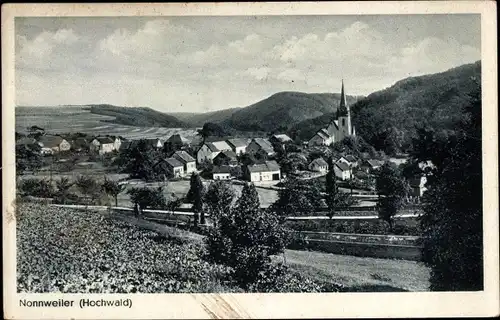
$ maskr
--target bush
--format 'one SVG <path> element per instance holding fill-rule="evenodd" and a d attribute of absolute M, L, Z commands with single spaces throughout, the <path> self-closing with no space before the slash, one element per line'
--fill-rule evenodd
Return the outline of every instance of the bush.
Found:
<path fill-rule="evenodd" d="M 139 205 L 141 209 L 151 208 L 154 209 L 165 209 L 167 206 L 166 200 L 164 196 L 162 187 L 152 189 L 145 187 L 140 188 L 133 188 L 127 191 L 130 196 L 131 202 Z"/>
<path fill-rule="evenodd" d="M 51 198 L 54 194 L 54 188 L 51 182 L 47 180 L 43 179 L 36 179 L 32 178 L 28 179 L 22 181 L 19 188 L 21 191 L 22 195 L 27 196 L 31 196 L 45 198 Z"/>

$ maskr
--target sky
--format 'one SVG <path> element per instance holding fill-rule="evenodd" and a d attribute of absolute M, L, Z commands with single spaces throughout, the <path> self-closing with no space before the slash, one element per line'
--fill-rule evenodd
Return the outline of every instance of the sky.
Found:
<path fill-rule="evenodd" d="M 418 15 L 264 16 L 102 17 L 91 18 L 79 17 L 43 17 L 15 18 L 16 43 L 15 47 L 16 105 L 36 106 L 72 105 L 105 103 L 134 107 L 149 107 L 165 112 L 204 112 L 249 105 L 280 91 L 323 92 L 340 92 L 341 79 L 344 79 L 346 95 L 366 95 L 385 88 L 406 77 L 441 72 L 460 65 L 477 61 L 481 58 L 480 15 Z"/>

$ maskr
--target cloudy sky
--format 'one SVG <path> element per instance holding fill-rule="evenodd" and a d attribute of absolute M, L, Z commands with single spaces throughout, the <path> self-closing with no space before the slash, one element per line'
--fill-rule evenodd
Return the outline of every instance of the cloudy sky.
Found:
<path fill-rule="evenodd" d="M 70 18 L 16 18 L 16 105 L 53 105 L 107 103 L 125 106 L 148 106 L 164 112 L 202 112 L 249 105 L 279 91 L 328 92 L 339 92 L 341 77 L 345 82 L 347 94 L 365 95 L 384 88 L 405 77 L 440 72 L 459 65 L 480 60 L 480 15 L 400 15 L 396 16 L 262 16 L 230 17 L 162 17 Z"/>

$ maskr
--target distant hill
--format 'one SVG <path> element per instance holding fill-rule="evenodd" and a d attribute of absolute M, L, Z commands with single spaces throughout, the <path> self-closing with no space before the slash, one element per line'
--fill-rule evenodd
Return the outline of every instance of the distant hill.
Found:
<path fill-rule="evenodd" d="M 278 131 L 285 131 L 296 123 L 309 119 L 317 117 L 336 109 L 340 100 L 340 94 L 336 93 L 320 93 L 280 92 L 247 107 L 236 110 L 232 113 L 228 119 L 222 121 L 223 125 L 242 131 L 265 131 L 269 132 Z M 351 96 L 347 96 L 347 102 L 352 103 L 357 99 Z"/>
<path fill-rule="evenodd" d="M 392 130 L 397 138 L 397 144 L 401 147 L 407 147 L 417 127 L 430 127 L 438 130 L 451 128 L 451 126 L 463 116 L 461 106 L 467 103 L 468 95 L 481 80 L 481 62 L 464 65 L 440 73 L 407 78 L 397 82 L 389 88 L 375 92 L 351 105 L 352 119 L 356 129 L 357 135 L 361 136 L 369 143 L 378 149 L 384 150 L 387 146 L 386 138 L 388 130 Z M 318 130 L 328 123 L 333 116 L 333 112 L 298 123 L 290 128 L 289 133 L 298 136 L 303 139 L 309 139 Z"/>
<path fill-rule="evenodd" d="M 145 107 L 122 107 L 106 104 L 98 104 L 94 105 L 89 105 L 91 113 L 115 117 L 116 119 L 106 120 L 105 121 L 118 124 L 142 127 L 154 127 L 187 128 L 189 125 L 173 116 Z"/>
<path fill-rule="evenodd" d="M 231 108 L 229 109 L 222 110 L 203 113 L 169 113 L 169 114 L 186 123 L 194 127 L 202 127 L 204 123 L 209 122 L 219 123 L 225 120 L 230 118 L 232 114 L 241 108 Z"/>

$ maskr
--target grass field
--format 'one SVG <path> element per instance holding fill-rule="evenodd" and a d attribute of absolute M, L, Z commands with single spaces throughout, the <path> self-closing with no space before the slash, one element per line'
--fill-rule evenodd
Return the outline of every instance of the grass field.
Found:
<path fill-rule="evenodd" d="M 429 269 L 420 263 L 410 261 L 372 258 L 330 254 L 312 251 L 306 251 L 286 250 L 286 257 L 287 263 L 302 274 L 319 281 L 324 281 L 336 283 L 340 283 L 350 288 L 354 291 L 429 291 Z"/>
<path fill-rule="evenodd" d="M 180 134 L 186 138 L 192 140 L 196 134 L 196 129 L 167 128 L 163 127 L 138 127 L 116 124 L 105 121 L 108 120 L 113 120 L 115 117 L 94 114 L 83 107 L 16 107 L 15 113 L 15 118 L 16 122 L 15 127 L 17 132 L 26 132 L 28 127 L 35 125 L 43 128 L 48 132 L 55 133 L 79 132 L 100 135 L 118 135 L 128 139 L 153 138 L 167 138 L 174 134 Z"/>

